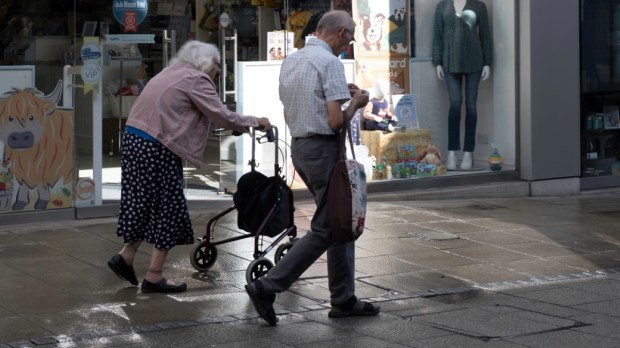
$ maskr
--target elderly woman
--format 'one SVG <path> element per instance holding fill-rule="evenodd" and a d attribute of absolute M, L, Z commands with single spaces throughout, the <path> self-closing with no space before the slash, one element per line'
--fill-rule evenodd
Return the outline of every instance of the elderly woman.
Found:
<path fill-rule="evenodd" d="M 125 244 L 121 251 L 109 260 L 108 265 L 118 276 L 136 286 L 138 282 L 133 266 L 134 257 L 142 241 L 152 244 L 150 263 L 141 285 L 142 292 L 184 292 L 187 288 L 186 283 L 170 281 L 163 277 L 163 267 L 169 250 L 176 245 L 191 244 L 195 241 L 183 187 L 182 163 L 184 159 L 196 167 L 201 166 L 209 129 L 217 126 L 241 132 L 247 132 L 249 126 L 267 131 L 271 126 L 268 119 L 251 116 L 243 116 L 229 110 L 221 101 L 216 90 L 214 80 L 220 69 L 220 54 L 216 46 L 198 41 L 187 41 L 169 65 L 149 81 L 131 109 L 123 136 L 121 166 L 122 174 L 120 210 L 116 235 L 123 238 Z"/>

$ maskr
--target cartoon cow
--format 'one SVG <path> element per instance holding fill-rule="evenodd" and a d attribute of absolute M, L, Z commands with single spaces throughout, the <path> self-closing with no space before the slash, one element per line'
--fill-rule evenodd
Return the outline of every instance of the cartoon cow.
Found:
<path fill-rule="evenodd" d="M 11 170 L 18 184 L 17 195 L 13 210 L 23 210 L 29 202 L 29 195 L 31 190 L 35 190 L 37 197 L 34 209 L 46 209 L 47 205 L 51 198 L 50 188 L 54 186 L 61 178 L 65 184 L 72 185 L 73 173 L 73 113 L 69 110 L 56 107 L 62 93 L 62 81 L 59 81 L 54 91 L 49 95 L 45 96 L 40 91 L 33 89 L 15 89 L 0 96 L 0 139 L 5 145 L 4 158 L 9 159 L 12 164 Z"/>
<path fill-rule="evenodd" d="M 372 18 L 365 14 L 360 15 L 360 21 L 362 24 L 362 31 L 364 39 L 362 45 L 367 51 L 375 50 L 379 51 L 381 48 L 381 43 L 384 20 L 386 19 L 385 15 L 378 13 Z"/>

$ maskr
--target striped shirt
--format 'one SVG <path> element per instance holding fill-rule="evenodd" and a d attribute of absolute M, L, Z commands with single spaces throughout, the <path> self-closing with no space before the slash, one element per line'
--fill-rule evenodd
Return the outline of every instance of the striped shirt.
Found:
<path fill-rule="evenodd" d="M 323 41 L 317 38 L 307 43 L 305 47 L 285 58 L 282 64 L 279 80 L 279 95 L 284 107 L 284 111 L 286 115 L 286 122 L 292 137 L 306 137 L 314 135 L 333 135 L 334 131 L 330 127 L 328 123 L 327 101 L 338 101 L 345 102 L 351 98 L 342 63 L 339 58 L 334 55 L 330 47 Z"/>

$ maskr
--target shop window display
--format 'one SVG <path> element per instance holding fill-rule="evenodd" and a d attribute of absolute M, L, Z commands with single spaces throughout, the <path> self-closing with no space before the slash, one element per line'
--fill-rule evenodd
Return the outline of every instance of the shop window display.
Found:
<path fill-rule="evenodd" d="M 357 24 L 355 41 L 341 57 L 352 73 L 351 81 L 371 91 L 376 78 L 386 78 L 390 83 L 388 95 L 389 110 L 406 129 L 402 132 L 367 131 L 364 127 L 363 109 L 359 111 L 357 136 L 360 146 L 366 146 L 370 158 L 383 174 L 381 180 L 418 179 L 414 162 L 431 143 L 437 150 L 441 163 L 435 171 L 422 171 L 426 175 L 444 176 L 469 174 L 462 170 L 448 171 L 444 170 L 449 152 L 448 139 L 449 98 L 444 81 L 438 80 L 432 60 L 432 44 L 435 10 L 441 0 L 322 0 L 318 1 L 286 0 L 279 1 L 225 0 L 201 0 L 191 1 L 161 0 L 148 2 L 149 8 L 145 20 L 137 26 L 137 34 L 155 34 L 155 44 L 138 43 L 136 48 L 142 59 L 133 66 L 126 62 L 122 78 L 117 68 L 103 61 L 103 88 L 108 87 L 110 80 L 125 83 L 140 71 L 144 83 L 162 68 L 163 44 L 162 29 L 176 29 L 178 47 L 188 37 L 219 44 L 220 36 L 219 15 L 226 11 L 231 21 L 225 32 L 226 37 L 236 30 L 238 37 L 237 63 L 232 63 L 233 51 L 223 52 L 227 67 L 226 82 L 238 91 L 238 71 L 229 70 L 241 63 L 268 61 L 267 32 L 285 30 L 294 32 L 294 48 L 303 47 L 306 36 L 312 33 L 320 16 L 331 9 L 344 10 L 351 14 Z M 94 36 L 124 34 L 123 27 L 114 20 L 111 1 L 81 1 L 76 3 L 57 1 L 30 1 L 0 0 L 0 31 L 13 34 L 0 35 L 2 65 L 32 63 L 36 65 L 37 88 L 44 91 L 52 90 L 65 64 L 80 66 L 81 33 L 86 22 L 97 22 Z M 496 149 L 501 155 L 501 171 L 514 170 L 516 161 L 515 118 L 515 0 L 478 0 L 486 5 L 493 50 L 493 74 L 479 86 L 477 102 L 477 123 L 474 135 L 476 147 L 472 154 L 472 166 L 484 173 L 493 171 L 489 159 Z M 80 169 L 91 167 L 91 159 L 82 154 L 92 154 L 92 98 L 75 89 L 76 141 Z M 128 110 L 121 102 L 103 99 L 104 134 L 118 133 L 118 121 Z M 599 156 L 613 156 L 615 138 L 607 139 L 604 143 L 594 137 L 592 143 Z M 209 178 L 209 185 L 216 186 L 221 177 L 223 158 L 200 174 Z M 104 135 L 104 166 L 116 167 L 120 158 L 108 155 L 117 144 Z M 44 43 L 52 37 L 34 37 L 54 33 L 54 40 L 63 39 L 62 45 L 51 49 L 32 50 L 31 42 Z M 261 90 L 268 91 L 273 81 L 267 76 L 261 79 Z M 44 59 L 26 60 L 32 52 L 44 54 Z M 601 107 L 592 109 L 592 115 L 605 113 Z M 104 56 L 109 53 L 110 44 L 102 44 Z M 281 115 L 269 109 L 266 113 L 278 119 Z M 112 119 L 110 132 L 106 132 L 107 119 Z M 389 165 L 392 176 L 384 173 Z M 461 135 L 466 130 L 461 124 Z M 237 107 L 235 100 L 229 106 Z M 604 132 L 615 132 L 610 128 Z"/>
<path fill-rule="evenodd" d="M 426 176 L 448 176 L 516 170 L 516 136 L 515 9 L 516 1 L 472 0 L 441 0 L 427 1 L 405 0 L 331 0 L 329 9 L 341 9 L 349 12 L 357 23 L 355 41 L 351 46 L 353 52 L 341 57 L 355 60 L 354 83 L 372 92 L 376 78 L 389 80 L 388 109 L 400 123 L 401 113 L 413 118 L 402 133 L 388 130 L 370 131 L 365 127 L 367 120 L 362 109 L 355 118 L 356 142 L 368 148 L 369 160 L 381 169 L 376 173 L 384 173 L 388 164 L 392 171 L 392 179 L 418 177 L 395 171 L 410 166 L 412 161 L 417 160 L 427 146 L 436 147 L 440 161 L 434 171 L 426 171 Z M 450 113 L 450 104 L 456 104 L 457 98 L 449 95 L 444 76 L 455 73 L 451 66 L 433 60 L 435 17 L 438 8 L 447 4 L 452 8 L 451 16 L 459 21 L 462 30 L 468 29 L 472 41 L 479 45 L 480 59 L 478 86 L 472 85 L 475 92 L 465 96 L 466 84 L 462 90 L 463 105 L 455 105 Z M 303 47 L 305 36 L 313 31 L 312 18 L 320 16 L 325 9 L 321 2 L 291 1 L 283 2 L 287 12 L 286 29 L 295 32 L 295 48 Z M 399 158 L 399 151 L 413 154 L 412 158 Z M 444 80 L 439 79 L 437 64 L 442 67 Z M 462 114 L 463 123 L 449 115 Z M 497 160 L 497 154 L 501 154 L 501 166 Z M 450 137 L 457 145 L 449 146 Z M 381 175 L 381 180 L 386 180 L 388 175 Z M 496 53 L 497 46 L 504 48 Z M 453 170 L 446 171 L 447 164 Z M 448 163 L 451 158 L 456 164 Z"/>
<path fill-rule="evenodd" d="M 412 55 L 410 71 L 411 93 L 415 101 L 420 128 L 432 131 L 432 141 L 443 155 L 441 165 L 448 171 L 440 171 L 441 175 L 451 176 L 516 170 L 516 150 L 515 41 L 515 1 L 467 0 L 438 0 L 433 1 L 411 1 L 411 13 L 416 15 L 410 22 L 413 27 L 410 31 L 415 35 L 410 41 L 415 47 L 411 48 Z M 501 153 L 501 166 L 497 157 Z"/>

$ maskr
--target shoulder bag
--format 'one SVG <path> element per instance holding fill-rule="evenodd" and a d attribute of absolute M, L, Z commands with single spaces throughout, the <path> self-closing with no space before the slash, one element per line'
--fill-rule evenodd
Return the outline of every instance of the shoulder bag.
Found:
<path fill-rule="evenodd" d="M 338 136 L 339 148 L 338 162 L 333 171 L 328 188 L 328 194 L 327 201 L 328 206 L 330 227 L 333 241 L 341 243 L 351 242 L 357 240 L 363 232 L 365 223 L 367 200 L 367 190 L 366 175 L 364 170 L 364 166 L 355 159 L 354 147 L 352 141 L 350 123 L 345 120 L 345 127 Z M 348 137 L 353 159 L 346 159 L 346 147 L 344 143 Z"/>

